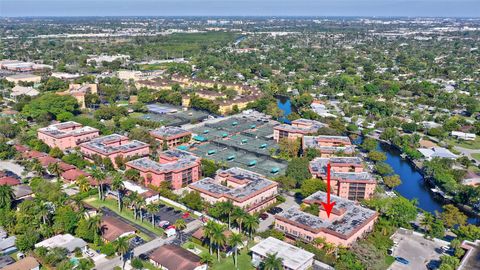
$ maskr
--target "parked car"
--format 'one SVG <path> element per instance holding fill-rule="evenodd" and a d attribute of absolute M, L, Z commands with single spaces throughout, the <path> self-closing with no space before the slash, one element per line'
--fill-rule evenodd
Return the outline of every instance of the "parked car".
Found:
<path fill-rule="evenodd" d="M 260 219 L 265 220 L 268 218 L 268 214 L 267 213 L 263 213 L 261 214 L 260 215 Z"/>
<path fill-rule="evenodd" d="M 170 222 L 165 220 L 161 221 L 160 221 L 158 225 L 160 226 L 158 227 L 161 227 L 165 229 L 166 228 L 170 225 Z"/>
<path fill-rule="evenodd" d="M 146 242 L 143 239 L 137 236 L 133 238 L 132 238 L 130 243 L 134 246 L 135 246 L 135 247 L 143 244 Z"/>
<path fill-rule="evenodd" d="M 279 207 L 273 207 L 267 211 L 269 213 L 273 215 L 280 213 L 284 210 L 283 209 Z"/>
<path fill-rule="evenodd" d="M 409 263 L 410 262 L 406 259 L 402 257 L 395 257 L 395 260 L 405 265 L 408 265 Z"/>

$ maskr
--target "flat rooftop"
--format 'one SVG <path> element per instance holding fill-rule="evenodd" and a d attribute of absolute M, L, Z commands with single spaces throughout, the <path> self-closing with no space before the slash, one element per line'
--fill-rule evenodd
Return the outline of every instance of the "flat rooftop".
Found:
<path fill-rule="evenodd" d="M 272 237 L 268 237 L 257 244 L 249 250 L 264 257 L 265 257 L 269 254 L 274 254 L 276 253 L 278 257 L 283 259 L 282 264 L 290 269 L 297 269 L 313 258 L 314 254 Z"/>
<path fill-rule="evenodd" d="M 177 149 L 172 149 L 165 151 L 160 155 L 162 156 L 173 159 L 172 162 L 160 163 L 150 159 L 151 158 L 146 157 L 127 162 L 127 166 L 128 165 L 143 171 L 151 171 L 159 173 L 165 173 L 173 171 L 177 171 L 198 165 L 200 158 L 188 152 Z"/>
<path fill-rule="evenodd" d="M 191 132 L 187 130 L 183 129 L 179 127 L 171 126 L 164 126 L 149 132 L 155 137 L 162 138 L 166 138 L 173 137 L 184 134 L 190 134 Z"/>
<path fill-rule="evenodd" d="M 82 135 L 87 133 L 98 132 L 98 129 L 91 127 L 87 126 L 83 126 L 80 124 L 76 122 L 72 121 L 67 121 L 69 122 L 66 122 L 55 124 L 42 128 L 38 129 L 38 131 L 53 137 L 60 138 L 70 136 L 77 136 Z"/>
<path fill-rule="evenodd" d="M 303 136 L 303 148 L 313 148 L 321 150 L 319 151 L 332 152 L 336 152 L 353 153 L 355 149 L 355 146 L 351 144 L 351 142 L 349 138 L 345 136 Z M 337 143 L 341 144 L 337 146 L 332 146 L 322 145 L 322 143 Z"/>
<path fill-rule="evenodd" d="M 312 229 L 318 231 L 323 230 L 337 233 L 347 237 L 362 227 L 373 218 L 377 216 L 376 212 L 367 208 L 362 207 L 353 201 L 341 198 L 337 196 L 331 195 L 331 201 L 336 203 L 332 211 L 342 211 L 343 215 L 337 219 L 329 220 L 304 212 L 297 206 L 292 207 L 282 213 L 276 215 L 277 216 Z M 319 203 L 326 200 L 326 192 L 319 191 L 304 199 L 305 202 L 312 201 Z"/>
<path fill-rule="evenodd" d="M 230 178 L 234 180 L 244 181 L 246 183 L 234 188 L 222 185 L 220 182 L 211 178 L 206 178 L 191 184 L 190 187 L 196 190 L 208 193 L 216 197 L 226 197 L 238 201 L 242 201 L 261 192 L 277 185 L 277 183 L 268 179 L 261 175 L 238 167 L 234 167 L 226 170 L 218 171 L 217 175 L 227 176 L 227 180 Z"/>
<path fill-rule="evenodd" d="M 340 167 L 346 167 L 350 166 L 355 167 L 359 167 L 363 166 L 363 162 L 361 158 L 355 157 L 331 157 L 329 158 L 316 158 L 310 162 L 310 170 L 315 173 L 323 175 L 327 175 L 327 166 L 329 162 L 332 166 L 331 173 L 332 178 L 348 180 L 374 180 L 374 177 L 370 173 L 366 172 L 343 172 L 335 171 L 335 166 Z"/>
<path fill-rule="evenodd" d="M 130 140 L 126 137 L 118 134 L 113 134 L 104 136 L 93 139 L 81 145 L 92 150 L 96 152 L 100 152 L 105 154 L 109 154 L 117 152 L 126 152 L 137 149 L 143 147 L 148 146 L 148 144 L 137 140 Z M 121 145 L 109 145 L 109 144 L 117 141 L 123 141 Z"/>

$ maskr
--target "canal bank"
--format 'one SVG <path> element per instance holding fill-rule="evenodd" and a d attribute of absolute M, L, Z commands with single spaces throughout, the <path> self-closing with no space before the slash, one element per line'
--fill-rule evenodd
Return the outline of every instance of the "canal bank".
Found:
<path fill-rule="evenodd" d="M 402 158 L 400 150 L 393 146 L 384 142 L 379 142 L 377 150 L 385 154 L 388 159 L 384 162 L 391 166 L 395 174 L 398 174 L 402 182 L 399 186 L 394 189 L 398 193 L 409 200 L 416 199 L 418 203 L 417 206 L 421 209 L 433 214 L 443 211 L 443 205 L 445 204 L 445 200 L 431 191 L 432 185 L 427 181 L 426 181 L 419 168 L 412 162 L 406 159 Z M 468 223 L 473 224 L 478 224 L 480 218 L 470 216 L 468 219 Z M 362 143 L 363 139 L 362 135 L 352 141 L 358 145 Z"/>

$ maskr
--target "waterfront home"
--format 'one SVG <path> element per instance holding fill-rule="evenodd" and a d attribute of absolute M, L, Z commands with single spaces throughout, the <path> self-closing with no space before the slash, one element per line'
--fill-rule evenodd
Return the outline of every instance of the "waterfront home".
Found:
<path fill-rule="evenodd" d="M 357 157 L 331 157 L 329 158 L 316 158 L 309 163 L 309 170 L 313 177 L 321 179 L 325 182 L 327 181 L 327 165 L 330 164 L 331 168 L 330 176 L 331 180 L 332 193 L 340 197 L 351 200 L 356 200 L 369 199 L 374 193 L 376 186 L 376 179 L 369 172 L 365 171 L 362 160 Z"/>
<path fill-rule="evenodd" d="M 378 217 L 378 213 L 372 210 L 360 206 L 357 202 L 331 195 L 331 202 L 336 202 L 329 217 L 320 202 L 326 202 L 327 196 L 325 192 L 319 191 L 304 199 L 304 204 L 302 208 L 295 206 L 294 206 L 279 214 L 275 215 L 275 229 L 284 232 L 286 236 L 295 240 L 297 239 L 310 242 L 317 238 L 324 238 L 328 242 L 341 246 L 349 247 L 358 240 L 362 238 L 369 232 L 373 230 L 374 224 Z M 317 205 L 319 209 L 318 214 L 308 213 L 301 209 L 307 206 Z"/>

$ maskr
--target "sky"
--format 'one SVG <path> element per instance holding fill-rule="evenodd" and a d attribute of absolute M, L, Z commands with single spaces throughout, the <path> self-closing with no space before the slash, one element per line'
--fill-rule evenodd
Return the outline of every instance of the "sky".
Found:
<path fill-rule="evenodd" d="M 480 17 L 480 0 L 0 0 L 0 17 L 39 16 L 383 16 L 387 17 L 394 16 L 405 16 L 416 17 L 420 16 L 439 17 Z"/>

